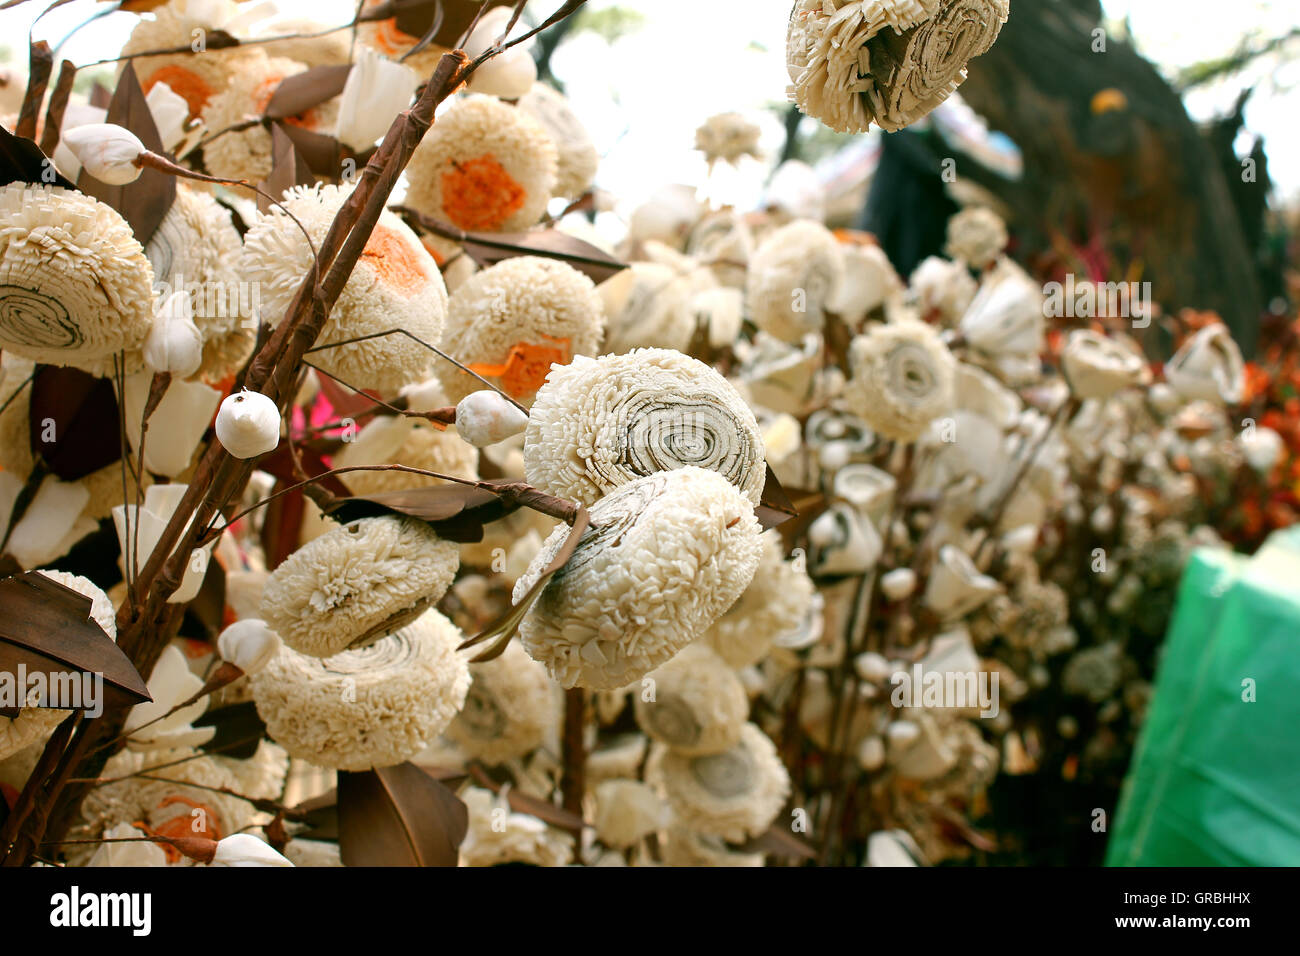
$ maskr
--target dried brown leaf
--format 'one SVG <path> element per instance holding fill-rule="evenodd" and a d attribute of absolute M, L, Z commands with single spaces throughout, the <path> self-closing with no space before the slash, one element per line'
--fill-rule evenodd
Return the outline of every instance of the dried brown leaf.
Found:
<path fill-rule="evenodd" d="M 338 776 L 338 821 L 341 856 L 345 866 L 386 866 L 455 867 L 458 861 L 457 850 L 468 829 L 468 810 L 449 789 L 413 764 L 408 762 L 358 773 L 341 771 Z"/>

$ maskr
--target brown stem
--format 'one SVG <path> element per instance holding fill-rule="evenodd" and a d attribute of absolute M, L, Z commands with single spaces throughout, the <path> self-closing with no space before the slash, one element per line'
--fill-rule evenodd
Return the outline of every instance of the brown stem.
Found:
<path fill-rule="evenodd" d="M 583 797 L 585 790 L 586 764 L 587 758 L 585 743 L 585 693 L 582 688 L 576 687 L 565 691 L 564 735 L 563 740 L 563 766 L 561 780 L 562 804 L 565 810 L 581 818 Z M 574 835 L 580 839 L 580 832 Z"/>
<path fill-rule="evenodd" d="M 61 63 L 59 75 L 54 89 L 51 93 L 47 109 L 45 123 L 39 144 L 42 151 L 47 157 L 52 157 L 60 139 L 62 124 L 78 68 L 70 61 L 65 59 Z"/>

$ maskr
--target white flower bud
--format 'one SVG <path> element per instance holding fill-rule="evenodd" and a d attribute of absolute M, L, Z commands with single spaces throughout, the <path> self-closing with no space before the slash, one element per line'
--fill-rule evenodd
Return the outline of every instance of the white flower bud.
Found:
<path fill-rule="evenodd" d="M 527 415 L 494 390 L 480 390 L 470 394 L 458 404 L 456 414 L 456 429 L 459 436 L 472 445 L 481 448 L 495 444 L 521 432 L 526 428 L 528 421 Z"/>
<path fill-rule="evenodd" d="M 148 366 L 156 372 L 168 372 L 179 378 L 188 378 L 197 372 L 202 362 L 203 335 L 193 320 L 193 309 L 189 294 L 183 290 L 177 290 L 161 303 L 155 315 L 151 330 L 143 347 L 143 356 Z"/>
<path fill-rule="evenodd" d="M 537 78 L 536 62 L 529 50 L 532 44 L 531 40 L 503 52 L 483 63 L 474 73 L 468 85 L 473 91 L 511 100 L 518 99 L 528 93 Z M 498 7 L 484 15 L 465 41 L 464 50 L 472 60 L 487 51 L 507 27 L 513 14 L 510 9 Z"/>
<path fill-rule="evenodd" d="M 266 843 L 251 834 L 237 833 L 222 839 L 218 842 L 214 857 L 209 865 L 225 867 L 293 867 L 292 863 Z"/>
<path fill-rule="evenodd" d="M 110 185 L 125 185 L 140 177 L 141 168 L 133 162 L 146 151 L 142 142 L 128 130 L 115 124 L 101 123 L 80 126 L 63 133 L 63 141 L 80 162 L 84 170 L 94 178 Z"/>
<path fill-rule="evenodd" d="M 889 677 L 893 670 L 887 659 L 883 655 L 873 652 L 866 652 L 854 658 L 854 667 L 860 679 L 874 683 L 884 683 Z"/>
<path fill-rule="evenodd" d="M 912 569 L 903 567 L 895 569 L 884 574 L 881 579 L 881 588 L 886 597 L 892 601 L 901 601 L 914 593 L 917 585 L 917 576 Z"/>
<path fill-rule="evenodd" d="M 228 452 L 236 458 L 248 459 L 273 451 L 278 445 L 280 433 L 280 414 L 274 402 L 268 397 L 260 393 L 245 390 L 229 396 L 223 401 L 218 412 L 215 425 L 217 438 Z"/>
<path fill-rule="evenodd" d="M 258 673 L 273 659 L 280 649 L 281 639 L 262 619 L 249 618 L 237 621 L 222 631 L 218 639 L 218 650 L 222 659 L 235 665 L 249 675 Z"/>

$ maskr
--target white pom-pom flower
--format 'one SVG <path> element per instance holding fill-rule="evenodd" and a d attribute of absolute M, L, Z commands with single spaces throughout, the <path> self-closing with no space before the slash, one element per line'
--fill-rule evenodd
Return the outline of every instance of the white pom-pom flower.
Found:
<path fill-rule="evenodd" d="M 382 213 L 318 340 L 312 363 L 356 387 L 390 394 L 428 377 L 433 354 L 425 346 L 400 332 L 405 331 L 426 343 L 438 344 L 447 311 L 446 290 L 435 261 L 408 226 L 393 213 Z M 317 247 L 323 241 L 337 213 L 350 194 L 352 186 L 298 186 L 285 192 L 283 210 L 277 207 L 258 219 L 245 236 L 241 275 L 261 290 L 261 317 L 274 324 L 282 320 L 313 260 L 312 249 L 297 222 L 301 223 Z"/>
<path fill-rule="evenodd" d="M 953 259 L 967 264 L 977 270 L 983 270 L 999 258 L 1008 241 L 1006 225 L 1000 216 L 987 207 L 970 207 L 959 212 L 948 221 L 946 251 Z"/>
<path fill-rule="evenodd" d="M 475 95 L 460 100 L 442 114 L 418 146 L 406 171 L 409 185 L 406 202 L 416 210 L 470 231 L 506 231 L 530 228 L 542 216 L 556 186 L 557 150 L 550 136 L 532 115 L 486 95 Z"/>
<path fill-rule="evenodd" d="M 519 626 L 525 649 L 563 686 L 608 689 L 626 686 L 665 662 L 716 620 L 750 584 L 761 553 L 760 529 L 749 502 L 721 474 L 692 467 L 641 477 L 612 491 L 591 508 L 591 522 L 568 563 L 551 578 Z M 514 589 L 515 601 L 522 599 L 560 547 L 570 530 L 562 526 L 553 533 Z"/>
<path fill-rule="evenodd" d="M 543 83 L 535 83 L 517 103 L 517 108 L 529 114 L 536 119 L 552 140 L 557 150 L 557 172 L 553 195 L 575 199 L 589 189 L 599 168 L 600 156 L 587 130 L 570 107 L 567 100 L 562 94 Z"/>
<path fill-rule="evenodd" d="M 852 375 L 845 389 L 845 397 L 850 411 L 861 418 L 874 430 L 885 437 L 903 441 L 915 441 L 934 419 L 951 411 L 954 403 L 955 360 L 936 332 L 926 324 L 910 320 L 871 326 L 866 333 L 855 338 L 850 348 Z"/>
<path fill-rule="evenodd" d="M 604 331 L 604 316 L 600 299 L 591 280 L 565 263 L 540 257 L 511 257 L 473 275 L 451 297 L 450 315 L 440 348 L 498 385 L 513 398 L 528 405 L 553 364 L 566 364 L 576 355 L 595 354 Z M 449 398 L 456 402 L 482 387 L 482 383 L 450 363 L 440 360 L 435 367 Z"/>
<path fill-rule="evenodd" d="M 393 516 L 364 518 L 333 529 L 295 551 L 272 572 L 263 592 L 262 617 L 290 648 L 304 654 L 325 658 L 376 639 L 403 625 L 441 599 L 459 567 L 456 544 L 440 539 L 424 522 Z"/>
<path fill-rule="evenodd" d="M 396 765 L 416 755 L 445 730 L 463 704 L 471 680 L 466 660 L 455 651 L 464 636 L 451 622 L 432 609 L 394 633 L 362 649 L 348 651 L 323 659 L 301 654 L 286 646 L 261 672 L 250 678 L 258 713 L 266 722 L 269 735 L 292 756 L 322 767 L 353 771 Z"/>
<path fill-rule="evenodd" d="M 732 385 L 711 367 L 682 353 L 660 349 L 640 349 L 624 355 L 608 355 L 599 359 L 577 358 L 570 365 L 554 369 L 536 398 L 525 434 L 524 464 L 527 481 L 548 493 L 592 505 L 606 493 L 638 477 L 690 465 L 722 474 L 756 507 L 760 499 L 766 475 L 762 435 L 754 415 Z"/>
<path fill-rule="evenodd" d="M 829 304 L 837 295 L 845 273 L 843 252 L 831 233 L 819 223 L 808 220 L 798 220 L 774 230 L 762 240 L 749 263 L 746 298 L 750 318 L 760 329 L 788 342 L 796 342 L 806 333 L 821 330 Z"/>

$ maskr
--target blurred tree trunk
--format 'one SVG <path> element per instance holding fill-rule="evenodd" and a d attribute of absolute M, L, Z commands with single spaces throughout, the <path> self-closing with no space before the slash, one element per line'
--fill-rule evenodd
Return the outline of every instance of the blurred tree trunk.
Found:
<path fill-rule="evenodd" d="M 1103 252 L 1107 281 L 1136 278 L 1153 283 L 1153 298 L 1167 310 L 1188 307 L 1217 310 L 1247 352 L 1253 351 L 1263 304 L 1258 274 L 1221 165 L 1207 138 L 1189 118 L 1178 94 L 1136 50 L 1108 35 L 1099 40 L 1096 0 L 1014 0 L 1010 16 L 992 50 L 973 61 L 961 94 L 996 129 L 1008 134 L 1024 152 L 1025 172 L 1021 181 L 1010 183 L 991 176 L 971 176 L 1010 205 L 1021 244 L 1018 255 L 1059 271 L 1081 271 L 1072 261 L 1070 246 Z M 1252 189 L 1268 190 L 1262 168 Z M 1126 274 L 1132 263 L 1140 267 L 1140 277 Z"/>

